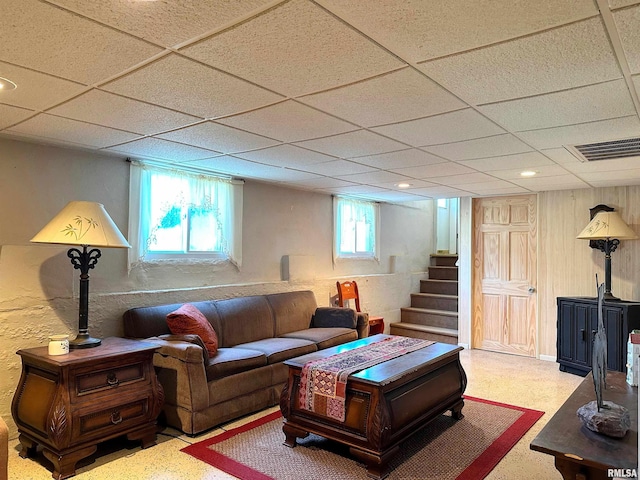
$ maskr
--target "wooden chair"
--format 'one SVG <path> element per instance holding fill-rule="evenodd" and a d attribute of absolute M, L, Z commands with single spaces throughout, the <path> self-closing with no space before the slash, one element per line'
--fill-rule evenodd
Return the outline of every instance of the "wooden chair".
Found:
<path fill-rule="evenodd" d="M 337 281 L 338 299 L 338 306 L 345 307 L 345 301 L 350 300 L 354 300 L 356 312 L 361 312 L 359 295 L 357 283 L 354 281 L 348 281 L 342 282 Z M 372 335 L 384 332 L 384 318 L 377 316 L 369 316 L 369 334 Z"/>

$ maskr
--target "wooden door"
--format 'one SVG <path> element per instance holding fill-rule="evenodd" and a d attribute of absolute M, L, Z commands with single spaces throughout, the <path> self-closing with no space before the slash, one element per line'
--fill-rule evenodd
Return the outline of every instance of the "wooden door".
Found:
<path fill-rule="evenodd" d="M 536 195 L 487 198 L 474 199 L 473 218 L 473 247 L 474 253 L 473 284 L 472 347 L 499 352 L 528 356 L 536 356 L 537 317 L 536 306 Z"/>

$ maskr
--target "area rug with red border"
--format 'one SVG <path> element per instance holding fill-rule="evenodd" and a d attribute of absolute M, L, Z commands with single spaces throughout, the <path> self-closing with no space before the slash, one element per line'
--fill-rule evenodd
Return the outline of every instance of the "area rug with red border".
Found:
<path fill-rule="evenodd" d="M 401 444 L 400 452 L 390 461 L 388 479 L 480 480 L 484 478 L 542 416 L 543 412 L 472 397 L 465 396 L 464 418 L 456 422 L 448 413 L 440 416 Z M 185 447 L 182 451 L 242 480 L 296 480 L 300 479 L 337 480 L 367 479 L 366 466 L 349 455 L 348 447 L 313 434 L 298 440 L 298 446 L 290 448 L 283 445 L 284 437 L 282 430 L 283 419 L 280 412 L 274 412 L 247 424 Z"/>

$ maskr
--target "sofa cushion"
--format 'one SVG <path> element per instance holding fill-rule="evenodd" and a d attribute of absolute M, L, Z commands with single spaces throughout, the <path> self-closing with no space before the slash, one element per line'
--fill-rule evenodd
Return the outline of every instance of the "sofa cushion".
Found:
<path fill-rule="evenodd" d="M 291 338 L 298 338 L 314 342 L 317 346 L 319 350 L 342 344 L 351 341 L 358 339 L 357 331 L 351 328 L 334 327 L 336 328 L 312 328 L 289 333 L 282 335 L 282 337 Z"/>
<path fill-rule="evenodd" d="M 233 348 L 245 348 L 253 350 L 257 350 L 263 352 L 267 358 L 268 363 L 272 364 L 309 353 L 315 352 L 317 348 L 314 342 L 299 338 L 270 338 L 246 343 Z"/>
<path fill-rule="evenodd" d="M 335 327 L 356 328 L 357 323 L 356 312 L 352 309 L 337 307 L 320 307 L 315 310 L 312 320 L 312 326 L 322 328 Z"/>
<path fill-rule="evenodd" d="M 273 312 L 275 320 L 275 336 L 278 337 L 290 332 L 308 328 L 310 327 L 311 318 L 316 309 L 317 305 L 314 293 L 311 291 L 295 291 L 282 293 L 266 295 L 266 298 Z"/>
<path fill-rule="evenodd" d="M 259 351 L 241 348 L 219 348 L 217 354 L 209 359 L 205 367 L 207 378 L 208 381 L 219 378 L 250 370 L 258 367 L 267 365 L 267 358 L 265 354 Z"/>
<path fill-rule="evenodd" d="M 222 337 L 224 341 L 220 346 L 230 347 L 252 341 L 274 337 L 274 323 L 272 311 L 264 296 L 248 296 L 221 300 L 214 302 L 220 318 L 223 333 Z"/>
<path fill-rule="evenodd" d="M 194 306 L 190 304 L 185 304 L 167 315 L 167 323 L 172 334 L 176 335 L 185 334 L 194 334 L 199 336 L 202 340 L 208 352 L 209 356 L 215 355 L 218 349 L 218 339 L 215 331 L 204 315 Z"/>

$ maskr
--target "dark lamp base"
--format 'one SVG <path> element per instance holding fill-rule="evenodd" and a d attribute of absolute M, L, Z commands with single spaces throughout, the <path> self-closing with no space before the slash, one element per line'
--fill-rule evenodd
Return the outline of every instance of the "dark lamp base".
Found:
<path fill-rule="evenodd" d="M 75 339 L 69 341 L 69 345 L 70 349 L 79 349 L 96 347 L 101 345 L 101 339 L 93 338 L 87 333 L 83 334 L 79 334 Z"/>

